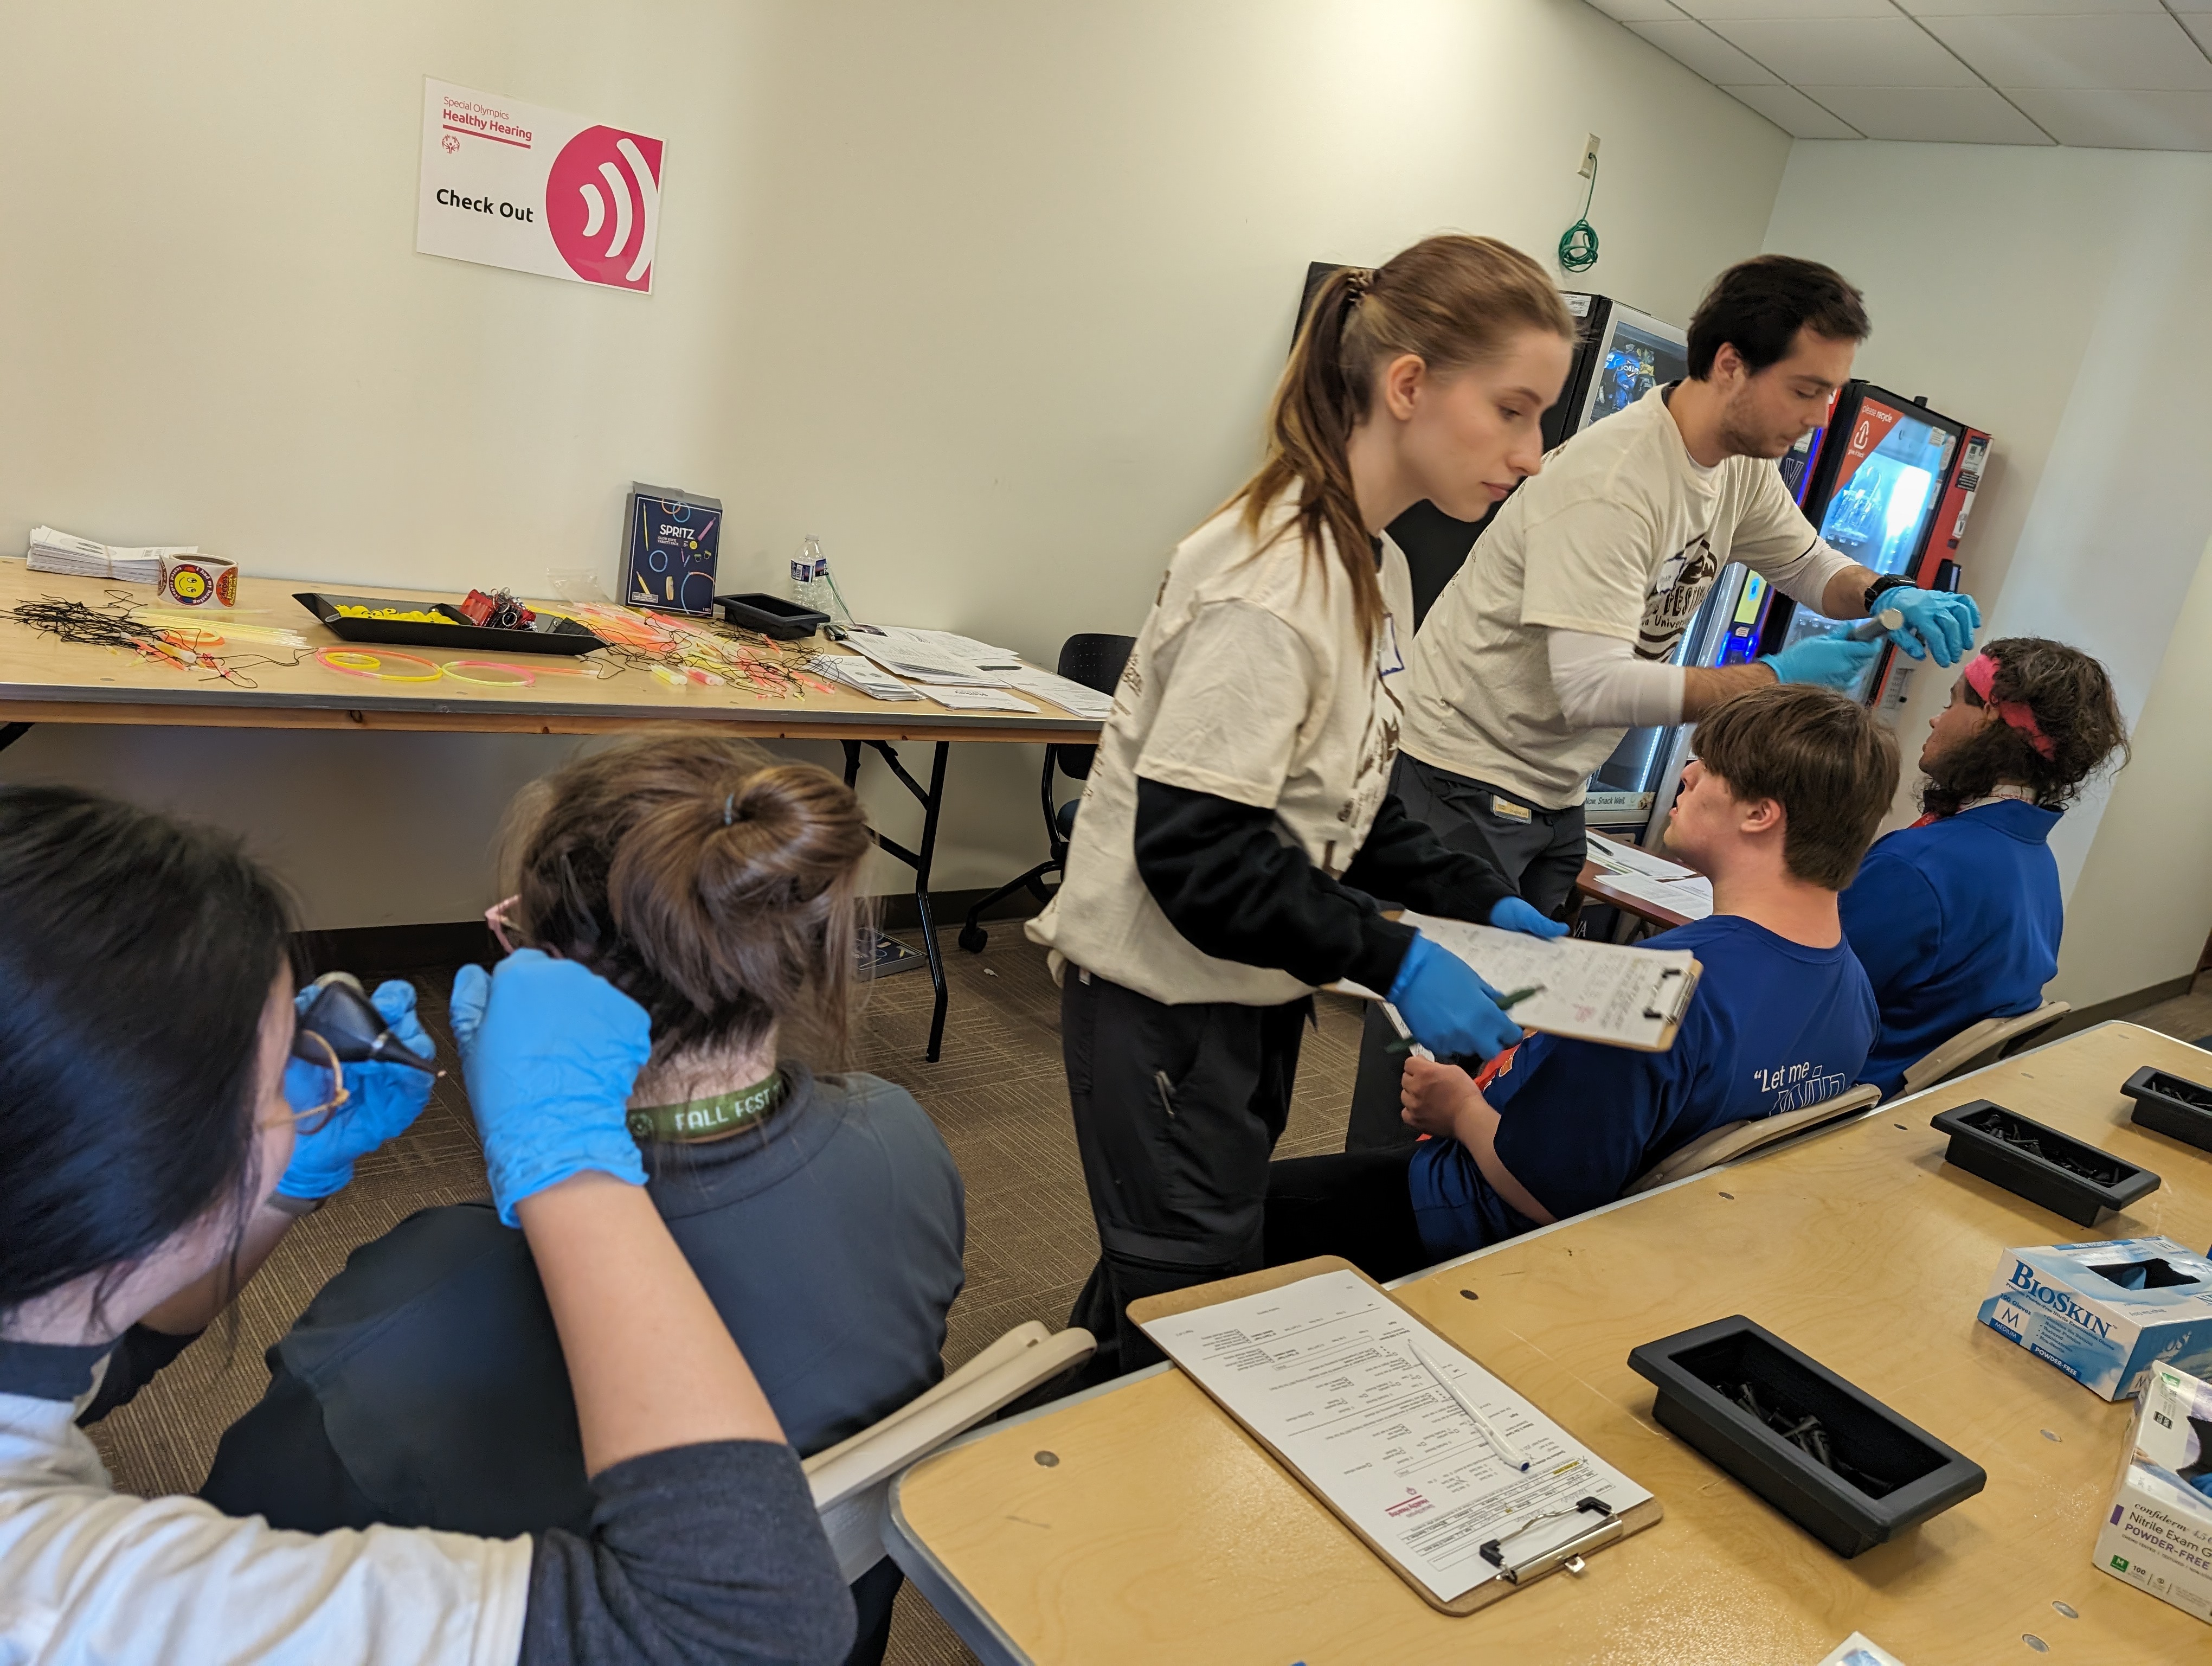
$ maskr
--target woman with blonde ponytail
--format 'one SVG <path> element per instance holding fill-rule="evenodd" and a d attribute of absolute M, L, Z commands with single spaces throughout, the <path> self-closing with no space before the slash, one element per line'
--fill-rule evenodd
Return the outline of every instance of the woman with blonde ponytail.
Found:
<path fill-rule="evenodd" d="M 1554 285 L 1529 258 L 1491 239 L 1438 235 L 1373 269 L 1336 271 L 1320 290 L 1273 398 L 1265 460 L 1249 483 L 1176 550 L 1122 678 L 1079 814 L 1061 890 L 1030 930 L 1061 969 L 1063 1040 L 1074 1119 L 1103 1252 L 1073 1317 L 1100 1338 L 1091 1379 L 1135 1368 L 1160 1356 L 1125 1316 L 1129 1300 L 1258 1268 L 1267 1164 L 1287 1113 L 1300 1034 L 1315 988 L 1347 977 L 1389 995 L 1418 1040 L 1441 1055 L 1488 1056 L 1519 1037 L 1490 989 L 1454 956 L 1377 910 L 1375 895 L 1442 915 L 1554 935 L 1485 860 L 1448 851 L 1389 795 L 1413 609 L 1405 560 L 1381 529 L 1423 499 L 1460 519 L 1478 520 L 1540 465 L 1541 413 L 1556 399 L 1568 368 L 1574 326 Z"/>
<path fill-rule="evenodd" d="M 625 1158 L 730 1334 L 738 1339 L 785 1434 L 802 1457 L 859 1432 L 939 1380 L 947 1309 L 963 1286 L 963 1195 L 957 1164 L 925 1111 L 903 1089 L 869 1074 L 817 1073 L 842 1062 L 858 933 L 856 880 L 870 842 L 859 800 L 836 777 L 812 765 L 771 759 L 745 742 L 682 732 L 647 735 L 580 757 L 524 793 L 510 813 L 506 866 L 514 896 L 494 913 L 515 962 L 544 956 L 581 964 L 644 1010 L 652 1049 L 629 1093 Z M 382 1523 L 507 1535 L 589 1522 L 592 1505 L 558 1336 L 527 1249 L 486 1205 L 426 1209 L 356 1253 L 270 1355 L 273 1378 L 263 1402 L 227 1432 L 204 1492 L 225 1510 L 311 1530 Z M 852 1662 L 881 1659 L 900 1575 L 887 1558 L 852 1587 L 860 1621 Z M 455 1030 L 465 1028 L 465 990 L 456 988 Z"/>

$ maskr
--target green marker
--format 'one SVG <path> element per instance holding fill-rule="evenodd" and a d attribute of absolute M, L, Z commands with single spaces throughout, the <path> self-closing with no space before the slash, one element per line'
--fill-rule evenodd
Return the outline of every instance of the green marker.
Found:
<path fill-rule="evenodd" d="M 1505 994 L 1496 1004 L 1501 1012 L 1509 1011 L 1522 1000 L 1543 992 L 1547 986 L 1538 984 L 1520 988 Z"/>

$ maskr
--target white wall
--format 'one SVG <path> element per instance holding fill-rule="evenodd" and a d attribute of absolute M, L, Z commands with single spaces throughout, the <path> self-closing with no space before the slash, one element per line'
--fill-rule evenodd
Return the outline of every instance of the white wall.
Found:
<path fill-rule="evenodd" d="M 1757 249 L 1790 148 L 1782 133 L 1577 0 L 937 0 L 501 3 L 501 0 L 210 0 L 186 8 L 78 0 L 0 17 L 0 218 L 15 240 L 0 291 L 0 549 L 40 520 L 108 541 L 194 541 L 264 574 L 359 585 L 541 587 L 547 567 L 612 566 L 623 490 L 634 477 L 721 496 L 729 587 L 766 585 L 803 533 L 818 532 L 864 615 L 966 629 L 1048 660 L 1072 630 L 1135 628 L 1165 550 L 1246 474 L 1309 259 L 1373 260 L 1434 229 L 1479 229 L 1545 253 L 1582 202 L 1574 167 L 1586 127 L 1606 141 L 1595 218 L 1606 253 L 1586 283 L 1679 321 L 1713 271 Z M 566 749 L 547 739 L 41 729 L 0 758 L 0 775 L 79 779 L 239 825 L 289 874 L 317 927 L 464 918 L 491 898 L 483 852 L 505 797 Z M 412 244 L 422 77 L 427 74 L 644 129 L 669 141 L 656 295 L 647 300 L 415 254 Z M 957 749 L 939 883 L 993 884 L 1036 856 L 1034 748 Z"/>
<path fill-rule="evenodd" d="M 2212 779 L 2212 731 L 2182 716 L 2211 639 L 2203 610 L 2185 610 L 2212 529 L 2204 459 L 2212 455 L 2212 407 L 2194 386 L 2212 254 L 2212 155 L 1802 141 L 1793 149 L 1765 246 L 1831 261 L 1865 289 L 1875 331 L 1859 356 L 1859 373 L 1994 433 L 1993 461 L 1960 550 L 1967 589 L 1982 602 L 1989 635 L 2041 634 L 2070 641 L 2103 660 L 2141 743 L 2119 794 L 2090 793 L 2052 840 L 2072 901 L 2055 995 L 2087 1006 L 2185 974 L 2212 926 L 2212 847 L 2200 820 L 2172 819 L 2194 786 Z M 1911 755 L 1949 687 L 1942 673 L 1917 678 L 1902 731 Z M 2169 714 L 2153 722 L 2154 684 Z"/>

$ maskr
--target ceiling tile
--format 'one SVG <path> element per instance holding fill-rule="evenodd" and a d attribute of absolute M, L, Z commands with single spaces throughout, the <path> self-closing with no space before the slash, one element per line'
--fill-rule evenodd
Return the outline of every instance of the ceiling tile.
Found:
<path fill-rule="evenodd" d="M 2185 15 L 2181 19 L 2183 25 L 2207 52 L 2212 53 L 2212 9 L 2203 12 Z M 2208 4 L 2212 4 L 2212 0 L 2208 0 Z"/>
<path fill-rule="evenodd" d="M 1865 18 L 1893 18 L 1897 13 L 1890 0 L 1675 0 L 1680 9 L 1694 17 L 1705 19 L 1783 19 L 1859 17 Z"/>
<path fill-rule="evenodd" d="M 2014 94 L 2014 99 L 2063 144 L 2087 147 L 2212 151 L 2212 91 L 2130 91 L 2072 89 L 2028 89 Z"/>
<path fill-rule="evenodd" d="M 1891 88 L 1972 87 L 1978 84 L 1976 76 L 1912 20 L 1894 15 L 1887 19 L 1721 20 L 1711 27 L 1781 79 L 1801 87 L 1844 85 Z"/>
<path fill-rule="evenodd" d="M 1927 27 L 1991 84 L 2006 88 L 2111 88 L 2136 90 L 2212 89 L 2212 66 L 2173 16 L 2162 14 L 2154 15 L 1953 17 L 1927 19 Z"/>
<path fill-rule="evenodd" d="M 2212 13 L 2212 0 L 2168 0 L 2166 9 L 2176 13 L 2189 14 Z"/>
<path fill-rule="evenodd" d="M 2168 9 L 2158 0 L 1895 0 L 1904 11 L 1923 17 L 1984 15 L 2160 14 Z M 2201 0 L 2208 7 L 2212 7 L 2212 0 Z"/>
<path fill-rule="evenodd" d="M 1988 88 L 1887 88 L 1808 86 L 1807 94 L 1870 138 L 1937 143 L 2020 144 L 2046 144 L 2051 141 L 1998 94 Z"/>
<path fill-rule="evenodd" d="M 1699 76 L 1717 85 L 1771 84 L 1778 78 L 1698 22 L 1685 19 L 1678 21 L 1632 22 L 1626 26 L 1669 54 Z"/>
<path fill-rule="evenodd" d="M 1624 22 L 1641 21 L 1680 21 L 1683 14 L 1668 0 L 1588 0 L 1588 3 L 1614 19 Z"/>
<path fill-rule="evenodd" d="M 1780 84 L 1725 86 L 1721 88 L 1796 137 L 1813 139 L 1850 139 L 1863 137 L 1851 126 L 1838 119 L 1797 89 Z"/>

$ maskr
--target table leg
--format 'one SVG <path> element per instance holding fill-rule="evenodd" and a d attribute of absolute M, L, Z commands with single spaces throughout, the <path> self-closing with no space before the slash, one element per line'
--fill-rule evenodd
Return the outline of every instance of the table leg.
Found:
<path fill-rule="evenodd" d="M 924 807 L 924 824 L 918 849 L 911 850 L 871 827 L 869 835 L 879 848 L 913 868 L 915 873 L 915 897 L 935 997 L 926 1061 L 939 1062 L 949 1000 L 949 988 L 937 937 L 929 886 L 941 812 L 950 742 L 935 742 L 929 784 L 926 788 L 908 771 L 890 742 L 844 740 L 847 786 L 855 785 L 864 745 L 877 750 L 895 777 Z"/>
<path fill-rule="evenodd" d="M 33 728 L 33 724 L 27 721 L 16 721 L 0 725 L 0 751 L 3 751 L 19 740 Z"/>

